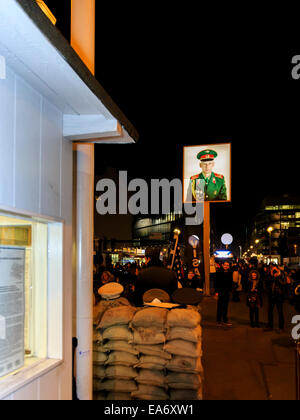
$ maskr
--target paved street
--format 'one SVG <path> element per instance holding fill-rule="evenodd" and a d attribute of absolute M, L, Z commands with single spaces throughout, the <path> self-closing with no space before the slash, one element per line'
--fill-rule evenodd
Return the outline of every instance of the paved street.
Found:
<path fill-rule="evenodd" d="M 202 305 L 203 321 L 203 349 L 204 353 L 203 360 L 205 379 L 204 400 L 295 400 L 295 346 L 290 333 L 292 326 L 290 322 L 295 313 L 293 307 L 285 303 L 285 310 L 286 330 L 282 335 L 275 332 L 264 332 L 263 328 L 257 329 L 252 329 L 249 324 L 249 316 L 246 304 L 246 296 L 242 294 L 240 303 L 230 302 L 229 311 L 229 318 L 234 326 L 230 328 L 216 326 L 216 313 L 217 301 L 213 298 L 204 298 Z M 265 327 L 267 320 L 267 302 L 265 298 L 265 305 L 260 311 L 261 325 Z M 277 328 L 278 318 L 275 310 L 274 327 Z"/>

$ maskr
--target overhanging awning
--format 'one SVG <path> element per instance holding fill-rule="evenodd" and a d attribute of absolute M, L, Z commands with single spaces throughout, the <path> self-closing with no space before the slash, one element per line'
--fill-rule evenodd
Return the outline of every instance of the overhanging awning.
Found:
<path fill-rule="evenodd" d="M 86 141 L 100 143 L 132 143 L 138 141 L 138 132 L 87 68 L 76 53 L 58 30 L 49 20 L 34 0 L 0 0 L 0 54 L 5 58 L 6 64 L 22 77 L 33 87 L 57 107 L 64 115 L 64 137 L 74 141 Z"/>

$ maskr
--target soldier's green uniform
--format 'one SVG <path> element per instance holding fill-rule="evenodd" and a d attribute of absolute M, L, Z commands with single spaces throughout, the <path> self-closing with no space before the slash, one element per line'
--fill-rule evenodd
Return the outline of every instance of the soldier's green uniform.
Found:
<path fill-rule="evenodd" d="M 191 177 L 190 182 L 190 186 L 192 193 L 193 201 L 204 199 L 206 201 L 227 200 L 227 190 L 224 176 L 212 172 L 210 178 L 206 179 L 202 173 L 195 176 Z M 198 196 L 196 196 L 196 190 Z"/>
<path fill-rule="evenodd" d="M 202 172 L 201 173 L 190 178 L 189 188 L 188 192 L 187 199 L 192 196 L 192 201 L 216 201 L 220 200 L 227 201 L 227 190 L 224 176 L 216 173 L 212 172 L 210 177 L 206 178 L 205 177 Z M 202 162 L 215 160 L 213 159 L 217 157 L 217 153 L 212 150 L 206 150 L 199 153 L 196 157 Z"/>

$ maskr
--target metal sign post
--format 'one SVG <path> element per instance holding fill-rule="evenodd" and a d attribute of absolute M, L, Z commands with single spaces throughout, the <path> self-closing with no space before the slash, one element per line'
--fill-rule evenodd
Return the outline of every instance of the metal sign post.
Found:
<path fill-rule="evenodd" d="M 300 367 L 300 342 L 296 340 L 295 345 L 296 343 L 295 354 L 295 372 L 296 390 L 296 400 L 300 400 L 300 377 L 299 373 Z"/>
<path fill-rule="evenodd" d="M 204 201 L 204 212 L 203 235 L 203 248 L 204 266 L 205 278 L 204 293 L 206 296 L 210 296 L 210 202 L 208 201 Z"/>
<path fill-rule="evenodd" d="M 172 270 L 174 265 L 174 263 L 176 252 L 178 245 L 179 237 L 180 233 L 181 233 L 179 229 L 175 229 L 174 234 L 174 238 L 175 242 L 173 248 L 170 252 L 170 255 L 172 255 L 172 259 L 170 265 L 169 264 L 168 269 Z"/>

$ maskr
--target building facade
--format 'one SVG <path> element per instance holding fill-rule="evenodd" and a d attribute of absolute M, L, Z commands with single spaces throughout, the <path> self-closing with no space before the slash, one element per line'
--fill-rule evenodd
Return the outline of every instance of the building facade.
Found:
<path fill-rule="evenodd" d="M 254 227 L 251 237 L 250 245 L 252 251 L 259 255 L 279 255 L 282 259 L 287 259 L 292 260 L 300 257 L 300 197 L 292 194 L 285 194 L 280 196 L 272 196 L 268 197 L 264 200 L 255 220 Z"/>
<path fill-rule="evenodd" d="M 164 215 L 141 218 L 143 217 L 136 218 L 133 228 L 133 238 L 136 240 L 160 241 L 163 243 L 167 242 L 172 241 L 174 229 L 182 227 L 183 219 L 182 214 L 169 213 Z"/>

